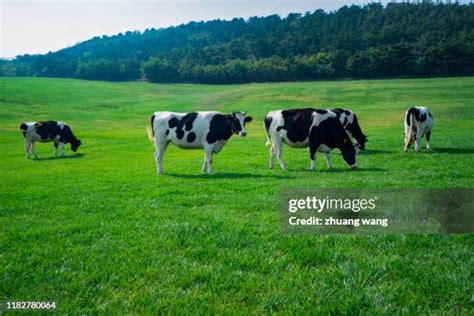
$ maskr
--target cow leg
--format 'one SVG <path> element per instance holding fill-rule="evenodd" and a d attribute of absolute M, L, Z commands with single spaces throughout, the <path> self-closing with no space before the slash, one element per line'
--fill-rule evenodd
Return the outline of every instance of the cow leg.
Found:
<path fill-rule="evenodd" d="M 201 172 L 204 173 L 207 171 L 207 156 L 205 153 L 204 157 L 203 166 L 202 164 Z"/>
<path fill-rule="evenodd" d="M 328 169 L 332 169 L 333 167 L 330 154 L 326 152 L 323 153 L 327 164 Z"/>
<path fill-rule="evenodd" d="M 168 143 L 159 143 L 157 142 L 156 144 L 155 157 L 157 168 L 157 170 L 158 174 L 162 175 L 164 171 L 163 168 L 162 161 L 167 148 Z"/>
<path fill-rule="evenodd" d="M 32 152 L 36 160 L 37 158 L 38 160 L 38 156 L 35 151 L 34 146 L 34 142 L 31 142 L 30 149 L 31 147 L 31 152 Z"/>
<path fill-rule="evenodd" d="M 311 145 L 309 152 L 310 152 L 310 159 L 311 161 L 310 170 L 313 171 L 315 170 L 315 163 L 317 151 L 317 149 L 319 146 L 320 145 L 316 146 Z"/>
<path fill-rule="evenodd" d="M 205 148 L 205 163 L 207 166 L 207 170 L 208 174 L 212 175 L 213 173 L 212 165 L 213 159 L 213 149 L 210 145 L 209 147 Z"/>
<path fill-rule="evenodd" d="M 58 143 L 56 142 L 54 142 L 54 156 L 57 157 L 57 153 Z"/>
<path fill-rule="evenodd" d="M 278 160 L 281 168 L 282 170 L 286 170 L 287 169 L 285 161 L 283 159 L 283 153 L 282 148 L 283 148 L 281 139 L 277 139 L 272 143 L 274 144 L 277 157 Z"/>
<path fill-rule="evenodd" d="M 430 143 L 429 143 L 430 141 L 431 131 L 430 131 L 426 133 L 426 148 L 429 152 L 430 150 Z"/>
<path fill-rule="evenodd" d="M 270 169 L 274 169 L 275 160 L 276 154 L 277 154 L 276 149 L 273 143 L 272 143 L 270 148 L 269 150 L 270 154 L 270 158 L 269 163 Z"/>
<path fill-rule="evenodd" d="M 26 159 L 29 159 L 30 155 L 31 146 L 31 142 L 25 140 L 25 145 Z"/>
<path fill-rule="evenodd" d="M 61 157 L 64 157 L 65 156 L 64 149 L 64 144 L 63 142 L 59 142 L 59 146 L 61 151 Z"/>
<path fill-rule="evenodd" d="M 415 148 L 416 152 L 419 152 L 421 140 L 423 133 L 422 129 L 420 128 L 419 128 L 416 135 L 415 144 Z"/>

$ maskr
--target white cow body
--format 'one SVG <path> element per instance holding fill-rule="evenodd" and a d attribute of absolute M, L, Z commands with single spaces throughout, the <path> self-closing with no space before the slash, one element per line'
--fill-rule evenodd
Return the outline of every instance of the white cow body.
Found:
<path fill-rule="evenodd" d="M 427 107 L 420 106 L 412 107 L 406 111 L 404 123 L 405 127 L 405 131 L 404 152 L 408 151 L 408 148 L 413 141 L 415 141 L 415 149 L 418 153 L 419 151 L 422 137 L 426 135 L 426 149 L 430 151 L 430 141 L 431 133 L 433 126 L 433 119 L 432 115 Z"/>
<path fill-rule="evenodd" d="M 202 148 L 205 152 L 205 157 L 201 172 L 213 173 L 212 166 L 212 155 L 219 153 L 228 141 L 232 134 L 237 134 L 240 136 L 246 136 L 245 126 L 245 122 L 249 122 L 253 119 L 250 117 L 245 117 L 245 112 L 235 112 L 230 115 L 225 115 L 221 113 L 212 111 L 204 111 L 202 112 L 183 113 L 177 112 L 155 112 L 151 118 L 152 131 L 151 136 L 156 146 L 155 156 L 157 165 L 157 170 L 159 174 L 163 174 L 162 160 L 169 142 L 182 149 L 197 149 Z"/>

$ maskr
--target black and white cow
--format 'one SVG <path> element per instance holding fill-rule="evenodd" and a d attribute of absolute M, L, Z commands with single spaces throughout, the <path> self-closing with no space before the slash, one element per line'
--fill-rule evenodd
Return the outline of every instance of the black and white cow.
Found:
<path fill-rule="evenodd" d="M 78 148 L 81 144 L 80 140 L 76 138 L 71 129 L 68 125 L 62 122 L 50 121 L 42 121 L 38 122 L 25 122 L 20 125 L 20 129 L 21 129 L 25 139 L 26 158 L 30 158 L 30 151 L 36 159 L 38 157 L 34 149 L 34 144 L 36 141 L 43 142 L 54 142 L 54 155 L 57 156 L 57 151 L 58 145 L 61 149 L 61 156 L 64 156 L 64 145 L 70 142 L 72 151 L 76 152 Z"/>
<path fill-rule="evenodd" d="M 415 141 L 415 150 L 419 153 L 421 138 L 426 134 L 426 149 L 430 151 L 430 146 L 429 142 L 433 125 L 433 119 L 432 115 L 427 107 L 420 106 L 416 106 L 408 109 L 405 114 L 405 118 L 404 122 L 405 128 L 405 132 L 404 151 L 407 152 L 410 145 Z"/>
<path fill-rule="evenodd" d="M 343 158 L 352 170 L 357 168 L 356 156 L 357 152 L 355 147 L 352 142 L 335 113 L 329 110 L 323 110 L 308 108 L 304 109 L 293 109 L 273 111 L 268 113 L 264 120 L 264 126 L 268 140 L 267 144 L 271 144 L 270 153 L 270 168 L 273 169 L 274 165 L 275 155 L 278 159 L 282 170 L 286 170 L 286 165 L 283 159 L 282 152 L 282 142 L 294 148 L 305 148 L 309 147 L 311 163 L 311 170 L 315 170 L 315 160 L 317 151 L 323 152 L 327 162 L 328 168 L 332 168 L 332 164 L 329 153 L 332 149 L 337 148 L 341 151 Z"/>
<path fill-rule="evenodd" d="M 359 125 L 357 117 L 353 111 L 347 109 L 341 108 L 335 108 L 330 110 L 336 114 L 344 128 L 351 138 L 355 139 L 360 150 L 365 150 L 365 144 L 367 141 L 367 136 L 363 134 L 363 133 Z"/>
<path fill-rule="evenodd" d="M 220 152 L 223 147 L 232 135 L 236 134 L 242 137 L 246 136 L 245 123 L 252 122 L 252 116 L 245 117 L 246 112 L 234 112 L 228 116 L 218 112 L 199 112 L 187 113 L 165 112 L 155 112 L 151 118 L 151 131 L 149 131 L 149 136 L 154 142 L 156 147 L 155 156 L 157 167 L 157 172 L 163 175 L 163 170 L 162 161 L 167 147 L 170 142 L 180 148 L 187 149 L 192 149 L 203 148 L 205 152 L 204 162 L 202 166 L 202 172 L 213 173 L 212 166 L 212 155 Z"/>

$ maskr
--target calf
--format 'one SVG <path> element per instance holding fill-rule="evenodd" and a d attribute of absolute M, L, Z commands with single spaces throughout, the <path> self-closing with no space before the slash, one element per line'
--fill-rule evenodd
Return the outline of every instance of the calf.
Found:
<path fill-rule="evenodd" d="M 365 144 L 367 141 L 367 136 L 363 134 L 363 133 L 359 125 L 357 117 L 354 112 L 343 108 L 336 108 L 330 110 L 335 113 L 339 119 L 344 128 L 350 137 L 355 139 L 360 150 L 365 150 Z"/>
<path fill-rule="evenodd" d="M 229 115 L 225 115 L 218 112 L 199 112 L 187 113 L 165 112 L 155 112 L 151 118 L 151 130 L 149 130 L 149 135 L 156 147 L 155 155 L 158 174 L 163 174 L 163 170 L 162 161 L 167 147 L 170 142 L 178 147 L 185 149 L 190 149 L 203 148 L 205 152 L 204 162 L 202 166 L 202 172 L 213 173 L 212 166 L 212 155 L 220 152 L 223 147 L 232 135 L 246 136 L 245 123 L 252 122 L 252 117 L 245 117 L 246 112 L 234 112 Z"/>
<path fill-rule="evenodd" d="M 282 170 L 286 170 L 286 165 L 282 156 L 282 143 L 285 143 L 291 147 L 300 148 L 305 148 L 309 147 L 311 163 L 311 170 L 315 169 L 316 150 L 323 152 L 327 162 L 328 167 L 332 169 L 332 164 L 329 153 L 332 149 L 337 148 L 341 151 L 343 158 L 352 170 L 357 168 L 356 157 L 356 149 L 335 113 L 331 111 L 307 108 L 305 109 L 294 109 L 273 111 L 268 113 L 264 120 L 264 126 L 268 140 L 267 144 L 271 144 L 270 153 L 270 168 L 273 169 L 275 156 L 278 158 Z"/>
<path fill-rule="evenodd" d="M 415 142 L 415 150 L 419 153 L 421 138 L 426 134 L 426 149 L 430 151 L 430 146 L 429 142 L 433 125 L 433 119 L 432 115 L 427 107 L 416 106 L 408 109 L 405 114 L 405 118 L 404 122 L 405 128 L 405 132 L 404 151 L 407 152 L 409 147 L 414 140 Z"/>
<path fill-rule="evenodd" d="M 43 121 L 39 122 L 25 122 L 20 125 L 20 129 L 21 129 L 25 139 L 26 158 L 30 158 L 30 152 L 33 153 L 34 157 L 39 158 L 34 149 L 34 144 L 36 141 L 43 142 L 54 142 L 54 155 L 57 156 L 57 151 L 58 145 L 61 149 L 61 156 L 64 156 L 64 144 L 70 143 L 72 152 L 76 152 L 78 148 L 81 144 L 80 140 L 76 138 L 71 129 L 68 125 L 62 122 L 50 121 Z"/>

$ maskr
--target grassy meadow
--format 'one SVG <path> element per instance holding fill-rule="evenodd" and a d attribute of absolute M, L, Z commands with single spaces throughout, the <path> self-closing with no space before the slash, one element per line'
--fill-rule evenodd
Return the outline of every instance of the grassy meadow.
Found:
<path fill-rule="evenodd" d="M 179 84 L 115 83 L 39 78 L 0 78 L 0 300 L 56 300 L 60 313 L 169 313 L 173 314 L 352 313 L 453 314 L 473 315 L 474 310 L 472 272 L 474 235 L 334 235 L 286 234 L 281 231 L 278 201 L 280 191 L 287 188 L 474 188 L 474 78 L 279 83 L 220 86 Z M 358 171 L 349 171 L 337 152 L 332 153 L 334 169 L 328 170 L 322 155 L 317 156 L 316 171 L 310 173 L 308 151 L 283 147 L 289 171 L 268 169 L 268 150 L 262 124 L 264 115 L 271 110 L 291 107 L 346 107 L 356 111 L 363 131 L 369 135 L 367 150 L 358 156 Z M 153 154 L 154 148 L 145 133 L 151 114 L 158 110 L 184 111 L 215 110 L 226 112 L 246 109 L 255 120 L 247 126 L 248 135 L 244 139 L 233 136 L 221 153 L 214 157 L 214 176 L 202 175 L 200 170 L 204 154 L 202 150 L 183 150 L 170 145 L 164 159 L 165 176 L 157 176 Z M 67 122 L 83 143 L 75 155 L 67 144 L 65 158 L 53 158 L 53 143 L 35 144 L 39 160 L 25 159 L 23 138 L 19 129 L 21 121 L 58 120 Z M 429 105 L 435 120 L 430 153 L 423 148 L 420 153 L 403 153 L 403 118 L 405 110 L 412 105 Z"/>

